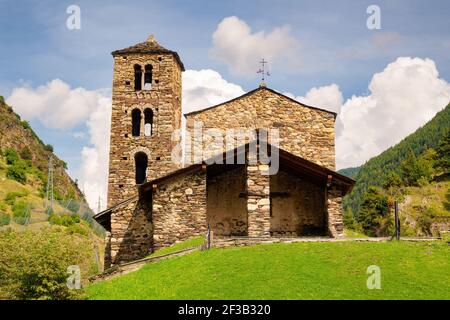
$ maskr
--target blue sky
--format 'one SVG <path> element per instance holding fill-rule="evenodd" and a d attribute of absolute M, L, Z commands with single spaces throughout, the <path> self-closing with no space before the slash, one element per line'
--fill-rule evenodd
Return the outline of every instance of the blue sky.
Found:
<path fill-rule="evenodd" d="M 0 67 L 2 71 L 0 87 L 5 96 L 21 80 L 30 81 L 35 85 L 42 84 L 54 78 L 60 78 L 73 86 L 81 86 L 91 89 L 111 87 L 112 64 L 111 51 L 142 41 L 152 32 L 164 46 L 178 51 L 187 69 L 211 68 L 218 71 L 228 80 L 241 85 L 246 91 L 254 88 L 259 81 L 252 75 L 246 78 L 230 74 L 225 66 L 209 57 L 208 52 L 212 45 L 211 35 L 223 18 L 234 15 L 245 21 L 255 30 L 270 30 L 276 27 L 286 25 L 290 26 L 293 35 L 308 41 L 305 50 L 311 50 L 310 56 L 327 50 L 327 56 L 334 62 L 327 72 L 304 72 L 300 69 L 290 75 L 273 69 L 269 84 L 278 89 L 300 94 L 314 86 L 335 82 L 339 84 L 345 96 L 363 93 L 372 75 L 398 56 L 416 56 L 433 58 L 443 78 L 447 78 L 450 71 L 450 58 L 448 45 L 450 22 L 447 15 L 450 10 L 450 2 L 444 1 L 256 1 L 192 1 L 1 1 L 0 6 L 0 40 L 2 44 Z M 371 55 L 355 57 L 333 56 L 344 48 L 356 51 L 377 32 L 396 32 L 407 38 L 401 45 L 387 51 L 374 49 Z M 366 29 L 367 5 L 377 3 L 381 7 L 382 31 L 373 31 Z M 81 7 L 82 21 L 82 30 L 68 30 L 64 24 L 67 18 L 66 9 L 72 3 Z"/>
<path fill-rule="evenodd" d="M 298 41 L 298 51 L 301 63 L 293 67 L 275 63 L 270 66 L 271 76 L 267 81 L 269 86 L 282 92 L 289 92 L 296 96 L 304 96 L 311 88 L 337 83 L 345 101 L 353 96 L 363 96 L 369 94 L 368 86 L 373 76 L 399 57 L 409 57 L 428 58 L 434 61 L 440 78 L 450 80 L 450 36 L 449 1 L 360 1 L 264 1 L 193 1 L 21 1 L 0 0 L 0 94 L 8 98 L 14 88 L 25 86 L 36 88 L 58 78 L 74 88 L 81 87 L 87 90 L 110 89 L 112 81 L 112 62 L 111 51 L 143 41 L 152 33 L 162 45 L 179 53 L 187 69 L 197 70 L 210 69 L 217 71 L 228 82 L 239 85 L 247 92 L 258 85 L 259 79 L 256 75 L 258 59 L 254 61 L 254 72 L 234 73 L 231 66 L 210 53 L 214 45 L 212 36 L 224 18 L 235 16 L 246 23 L 251 29 L 252 33 L 263 32 L 269 33 L 277 28 L 287 27 L 289 36 Z M 81 148 L 89 144 L 88 138 L 73 138 L 73 132 L 87 132 L 87 123 L 81 122 L 66 130 L 50 128 L 34 117 L 30 123 L 45 142 L 53 144 L 57 155 L 68 162 L 73 176 L 78 174 Z M 66 26 L 66 8 L 73 3 L 81 8 L 81 30 L 68 30 Z M 377 4 L 381 10 L 381 30 L 369 30 L 366 26 L 367 15 L 366 10 L 370 4 Z"/>

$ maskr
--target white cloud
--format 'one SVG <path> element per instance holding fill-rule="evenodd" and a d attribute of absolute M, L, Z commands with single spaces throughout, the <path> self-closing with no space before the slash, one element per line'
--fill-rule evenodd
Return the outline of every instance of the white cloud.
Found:
<path fill-rule="evenodd" d="M 225 62 L 233 73 L 241 75 L 256 75 L 256 71 L 259 67 L 258 63 L 263 57 L 273 65 L 277 65 L 279 69 L 283 68 L 284 70 L 289 71 L 299 67 L 300 63 L 298 56 L 299 42 L 290 34 L 290 30 L 288 26 L 278 27 L 267 33 L 263 31 L 251 33 L 253 32 L 246 22 L 235 16 L 231 16 L 223 19 L 219 24 L 213 35 L 213 47 L 210 51 L 210 55 L 216 59 Z"/>
<path fill-rule="evenodd" d="M 96 107 L 99 97 L 99 93 L 95 91 L 91 91 L 81 88 L 71 89 L 69 85 L 59 79 L 54 79 L 45 85 L 34 88 L 28 85 L 14 89 L 7 101 L 21 117 L 27 120 L 37 119 L 41 121 L 46 127 L 56 129 L 69 129 L 86 119 L 91 111 Z"/>
<path fill-rule="evenodd" d="M 81 131 L 75 131 L 77 132 L 72 132 L 71 135 L 72 136 L 77 139 L 85 139 L 86 137 L 86 133 Z"/>
<path fill-rule="evenodd" d="M 81 154 L 81 161 L 78 180 L 80 189 L 85 193 L 87 201 L 92 209 L 97 210 L 97 202 L 100 195 L 105 206 L 106 200 L 107 186 L 108 164 L 111 100 L 105 90 L 90 91 L 83 88 L 72 89 L 68 84 L 56 78 L 45 85 L 33 88 L 27 83 L 22 87 L 14 89 L 7 101 L 20 116 L 27 120 L 38 119 L 46 128 L 66 130 L 82 123 L 87 124 L 89 136 L 89 145 L 84 147 Z M 77 131 L 71 134 L 75 138 L 86 138 L 86 132 Z"/>
<path fill-rule="evenodd" d="M 101 198 L 101 209 L 105 209 L 107 200 L 108 170 L 109 152 L 111 108 L 111 99 L 103 95 L 99 100 L 97 106 L 89 116 L 87 123 L 90 136 L 90 140 L 91 146 L 87 146 L 83 147 L 81 155 L 82 156 L 81 169 L 81 184 L 89 204 L 91 208 L 97 211 L 98 196 Z"/>
<path fill-rule="evenodd" d="M 359 165 L 397 143 L 428 121 L 450 101 L 450 84 L 439 78 L 439 73 L 433 60 L 416 58 L 402 57 L 391 63 L 381 72 L 374 75 L 369 86 L 370 95 L 364 96 L 354 96 L 346 101 L 341 110 L 339 118 L 343 125 L 343 130 L 336 140 L 336 147 L 337 167 L 340 168 Z"/>
<path fill-rule="evenodd" d="M 290 93 L 286 93 L 284 94 L 304 104 L 324 109 L 338 113 L 340 112 L 340 109 L 343 103 L 343 97 L 338 85 L 334 84 L 320 87 L 314 87 L 308 91 L 305 96 L 297 96 L 297 97 Z"/>
<path fill-rule="evenodd" d="M 439 111 L 450 102 L 450 84 L 439 78 L 439 74 L 434 61 L 427 59 L 401 57 L 391 63 L 381 72 L 374 75 L 368 88 L 370 93 L 366 96 L 353 96 L 344 103 L 342 94 L 336 84 L 311 89 L 305 96 L 295 96 L 289 92 L 285 94 L 305 104 L 333 111 L 338 113 L 335 126 L 336 130 L 336 156 L 337 168 L 342 168 L 360 165 L 397 143 L 430 120 Z"/>
<path fill-rule="evenodd" d="M 235 84 L 228 82 L 217 72 L 208 68 L 207 70 L 188 70 L 183 73 L 182 83 L 183 93 L 183 113 L 186 113 L 206 108 L 226 101 L 232 99 L 245 93 L 241 87 Z"/>

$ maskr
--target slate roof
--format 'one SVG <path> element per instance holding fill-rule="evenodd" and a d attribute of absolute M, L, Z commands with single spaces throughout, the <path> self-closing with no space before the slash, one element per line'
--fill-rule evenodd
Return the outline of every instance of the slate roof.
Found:
<path fill-rule="evenodd" d="M 137 53 L 144 53 L 165 54 L 169 54 L 173 55 L 181 67 L 182 71 L 186 71 L 185 70 L 184 66 L 177 52 L 167 49 L 162 46 L 155 40 L 153 36 L 150 36 L 147 41 L 122 49 L 113 51 L 112 54 L 113 56 L 120 55 L 132 54 Z"/>

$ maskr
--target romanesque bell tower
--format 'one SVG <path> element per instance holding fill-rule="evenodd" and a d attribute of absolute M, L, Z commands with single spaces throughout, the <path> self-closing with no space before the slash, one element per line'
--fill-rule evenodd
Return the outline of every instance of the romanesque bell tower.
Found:
<path fill-rule="evenodd" d="M 172 151 L 178 142 L 172 140 L 172 133 L 176 130 L 181 128 L 181 75 L 184 67 L 177 53 L 173 51 L 166 49 L 157 43 L 152 35 L 147 41 L 124 49 L 112 52 L 114 60 L 114 67 L 112 101 L 112 113 L 109 168 L 108 197 L 108 208 L 137 194 L 137 185 L 161 176 L 180 167 L 171 157 Z"/>

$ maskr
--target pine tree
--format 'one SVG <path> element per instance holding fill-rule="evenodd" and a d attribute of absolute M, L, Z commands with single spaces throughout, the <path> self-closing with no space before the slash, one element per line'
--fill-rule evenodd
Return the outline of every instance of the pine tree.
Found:
<path fill-rule="evenodd" d="M 436 152 L 434 167 L 438 170 L 439 170 L 443 173 L 446 174 L 450 173 L 450 130 L 446 135 L 440 142 Z"/>
<path fill-rule="evenodd" d="M 367 235 L 371 236 L 375 236 L 379 235 L 382 224 L 383 226 L 382 219 L 387 216 L 389 210 L 387 197 L 383 194 L 379 188 L 370 186 L 364 195 L 359 214 L 358 221 L 361 225 L 363 230 Z"/>

